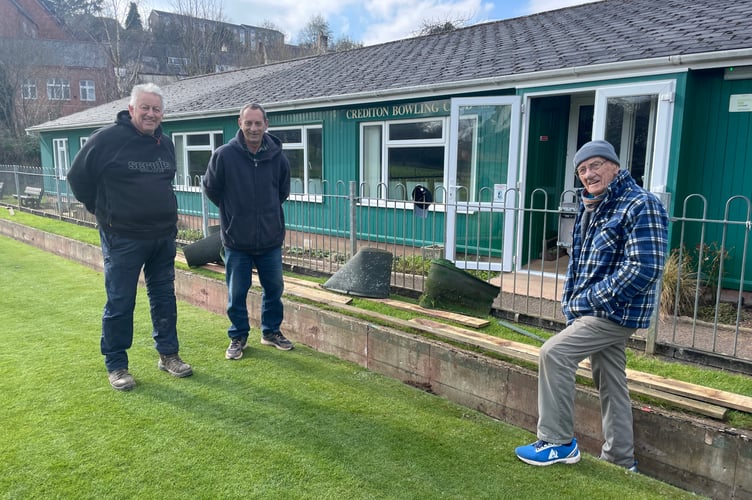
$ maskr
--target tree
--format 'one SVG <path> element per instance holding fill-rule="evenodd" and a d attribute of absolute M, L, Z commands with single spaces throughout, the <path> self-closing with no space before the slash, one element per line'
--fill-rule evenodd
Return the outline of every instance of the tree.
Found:
<path fill-rule="evenodd" d="M 173 13 L 178 15 L 177 26 L 170 26 L 178 50 L 182 52 L 181 56 L 187 60 L 187 64 L 182 68 L 188 75 L 196 75 L 214 72 L 217 67 L 222 65 L 223 56 L 230 52 L 236 42 L 234 35 L 226 24 L 223 14 L 222 0 L 172 0 Z"/>
<path fill-rule="evenodd" d="M 312 17 L 298 35 L 298 39 L 299 45 L 309 48 L 316 49 L 320 52 L 326 52 L 328 47 L 328 41 L 333 38 L 333 33 L 327 21 L 319 14 Z"/>
<path fill-rule="evenodd" d="M 143 51 L 150 41 L 148 34 L 142 30 L 136 29 L 126 30 L 124 26 L 127 19 L 131 16 L 131 23 L 135 24 L 134 16 L 138 16 L 138 1 L 114 0 L 101 0 L 101 16 L 86 15 L 79 17 L 72 31 L 77 32 L 79 37 L 84 37 L 97 43 L 104 51 L 114 70 L 114 84 L 110 88 L 104 89 L 103 96 L 106 100 L 112 100 L 128 95 L 136 83 L 141 72 L 141 63 Z"/>
<path fill-rule="evenodd" d="M 460 18 L 450 19 L 424 19 L 422 22 L 421 27 L 416 34 L 416 36 L 421 36 L 438 34 L 452 32 L 465 26 L 469 18 Z"/>
<path fill-rule="evenodd" d="M 76 17 L 82 15 L 94 15 L 100 13 L 102 9 L 101 5 L 103 0 L 42 0 L 42 3 L 55 15 L 66 24 Z"/>
<path fill-rule="evenodd" d="M 131 2 L 129 8 L 127 16 L 125 22 L 125 29 L 129 31 L 143 31 L 143 26 L 142 22 L 141 17 L 138 11 L 138 8 L 135 2 Z"/>
<path fill-rule="evenodd" d="M 347 36 L 343 36 L 342 38 L 338 39 L 335 43 L 330 46 L 330 50 L 337 52 L 354 49 L 361 48 L 363 47 L 363 43 L 359 41 L 354 41 Z"/>

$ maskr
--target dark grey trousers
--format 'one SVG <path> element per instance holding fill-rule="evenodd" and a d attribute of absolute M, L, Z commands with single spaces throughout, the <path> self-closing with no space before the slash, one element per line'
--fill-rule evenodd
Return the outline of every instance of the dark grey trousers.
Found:
<path fill-rule="evenodd" d="M 570 442 L 574 436 L 575 375 L 580 361 L 590 356 L 594 382 L 599 391 L 604 441 L 600 458 L 630 468 L 634 462 L 634 445 L 632 407 L 626 380 L 626 342 L 636 329 L 621 326 L 609 320 L 595 317 L 583 317 L 577 319 L 567 327 L 544 343 L 540 351 L 538 397 L 539 419 L 537 429 L 537 435 L 539 439 L 556 444 L 565 444 Z"/>

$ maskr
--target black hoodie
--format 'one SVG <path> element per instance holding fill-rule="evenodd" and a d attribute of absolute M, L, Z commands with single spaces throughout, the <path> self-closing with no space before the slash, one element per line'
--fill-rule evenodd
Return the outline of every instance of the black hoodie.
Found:
<path fill-rule="evenodd" d="M 204 190 L 208 198 L 218 206 L 221 219 L 221 236 L 224 245 L 230 248 L 260 254 L 281 246 L 285 237 L 285 221 L 282 205 L 290 194 L 290 167 L 279 139 L 269 133 L 264 133 L 264 147 L 254 155 L 247 148 L 241 129 L 235 137 L 215 151 L 210 160 L 203 182 Z"/>
<path fill-rule="evenodd" d="M 172 183 L 176 170 L 174 146 L 170 139 L 162 134 L 161 125 L 152 136 L 141 134 L 133 124 L 127 110 L 118 113 L 115 123 L 95 131 L 88 139 L 75 158 L 67 177 L 69 183 L 77 199 L 85 205 L 88 211 L 94 213 L 101 229 L 135 239 L 150 239 L 175 236 L 177 231 L 177 202 Z"/>

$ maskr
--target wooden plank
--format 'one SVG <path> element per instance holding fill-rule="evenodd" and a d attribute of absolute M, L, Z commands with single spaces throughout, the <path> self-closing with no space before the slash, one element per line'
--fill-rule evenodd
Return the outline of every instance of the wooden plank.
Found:
<path fill-rule="evenodd" d="M 748 413 L 752 413 L 752 398 L 738 394 L 660 376 L 630 369 L 626 369 L 627 380 L 640 385 L 675 395 L 684 397 Z M 585 360 L 581 365 L 589 367 L 589 360 Z"/>
<path fill-rule="evenodd" d="M 327 291 L 322 289 L 318 289 L 289 282 L 285 278 L 285 293 L 308 299 L 317 302 L 329 304 L 345 305 L 352 303 L 352 298 L 349 296 L 339 294 Z"/>
<path fill-rule="evenodd" d="M 490 320 L 473 317 L 447 311 L 424 308 L 418 305 L 391 299 L 372 299 L 398 309 L 406 310 L 427 316 L 449 320 L 474 328 L 481 328 L 490 324 Z"/>
<path fill-rule="evenodd" d="M 316 302 L 327 304 L 345 305 L 352 303 L 352 298 L 347 296 L 328 291 L 319 287 L 317 283 L 292 277 L 284 276 L 285 288 L 285 293 L 304 298 Z M 225 272 L 225 267 L 219 264 L 213 263 L 209 263 L 200 267 L 224 274 Z M 176 261 L 186 263 L 184 255 L 181 253 L 176 254 Z M 257 273 L 253 272 L 252 279 L 255 284 L 259 283 Z"/>
<path fill-rule="evenodd" d="M 448 325 L 424 318 L 413 318 L 407 322 L 414 325 L 419 329 L 433 334 L 438 337 L 463 343 L 475 347 L 479 347 L 490 351 L 517 359 L 532 362 L 537 364 L 538 360 L 538 350 L 536 347 L 484 334 L 459 327 Z"/>
<path fill-rule="evenodd" d="M 725 420 L 728 409 L 721 406 L 711 404 L 672 394 L 633 383 L 634 384 L 628 384 L 630 392 L 644 396 L 667 402 L 676 407 L 696 413 L 704 415 L 717 420 Z"/>
<path fill-rule="evenodd" d="M 721 390 L 706 387 L 686 382 L 637 371 L 627 369 L 627 376 L 628 380 L 644 385 L 651 388 L 678 395 L 687 397 L 708 403 L 714 404 L 748 413 L 752 413 L 752 397 L 745 396 Z"/>
<path fill-rule="evenodd" d="M 520 360 L 537 363 L 539 359 L 539 347 L 502 339 L 454 326 L 441 323 L 423 318 L 415 318 L 408 321 L 417 325 L 429 328 L 441 337 L 468 344 Z M 679 408 L 687 410 L 716 419 L 723 420 L 728 412 L 722 405 L 714 405 L 691 398 L 677 395 L 664 390 L 653 389 L 634 382 L 628 384 L 630 392 L 665 401 Z M 577 371 L 578 376 L 592 380 L 589 360 L 584 360 Z"/>

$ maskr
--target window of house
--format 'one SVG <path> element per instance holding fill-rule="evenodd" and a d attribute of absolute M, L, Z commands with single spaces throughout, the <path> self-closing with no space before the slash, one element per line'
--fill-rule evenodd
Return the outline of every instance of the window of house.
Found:
<path fill-rule="evenodd" d="M 35 79 L 25 79 L 22 84 L 22 98 L 28 100 L 32 100 L 37 99 L 37 85 Z"/>
<path fill-rule="evenodd" d="M 69 80 L 62 78 L 49 78 L 47 81 L 47 96 L 48 100 L 71 100 L 70 88 L 70 84 Z"/>
<path fill-rule="evenodd" d="M 210 132 L 200 132 L 173 134 L 173 140 L 175 147 L 177 170 L 175 184 L 179 186 L 200 189 L 200 178 L 205 174 L 212 152 L 225 143 L 222 131 L 212 131 Z"/>
<path fill-rule="evenodd" d="M 298 194 L 319 195 L 323 194 L 323 183 L 322 127 L 318 125 L 290 128 L 278 128 L 270 129 L 270 132 L 281 140 L 283 144 L 283 150 L 290 163 L 291 171 L 291 194 Z"/>
<path fill-rule="evenodd" d="M 96 101 L 95 88 L 95 84 L 93 80 L 80 80 L 80 101 Z"/>
<path fill-rule="evenodd" d="M 447 155 L 447 121 L 444 117 L 431 119 L 365 123 L 361 125 L 361 193 L 364 198 L 398 200 L 410 200 L 414 187 L 420 184 L 434 192 L 437 187 L 443 186 L 445 166 Z"/>
<path fill-rule="evenodd" d="M 68 139 L 53 139 L 53 159 L 56 176 L 62 180 L 66 178 L 69 167 L 68 152 Z"/>
<path fill-rule="evenodd" d="M 170 65 L 184 67 L 188 65 L 188 58 L 178 57 L 168 57 L 168 65 Z"/>

